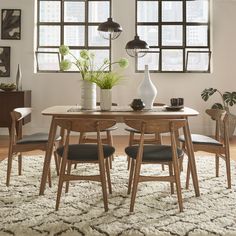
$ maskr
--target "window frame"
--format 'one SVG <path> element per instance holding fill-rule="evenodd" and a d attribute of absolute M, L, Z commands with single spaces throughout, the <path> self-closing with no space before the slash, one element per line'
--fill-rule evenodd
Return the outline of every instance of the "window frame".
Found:
<path fill-rule="evenodd" d="M 108 46 L 89 46 L 89 26 L 97 26 L 102 22 L 89 22 L 89 2 L 108 2 L 109 4 L 109 12 L 108 17 L 111 17 L 112 7 L 112 0 L 37 0 L 37 28 L 36 47 L 35 52 L 53 52 L 51 51 L 43 51 L 39 49 L 59 49 L 60 45 L 64 45 L 65 38 L 64 37 L 64 26 L 83 26 L 85 27 L 84 34 L 84 46 L 70 46 L 68 47 L 72 50 L 80 50 L 84 49 L 91 50 L 108 50 L 109 52 L 109 60 L 111 61 L 112 54 L 111 45 L 111 40 L 107 40 L 109 41 Z M 64 22 L 64 8 L 65 10 L 64 3 L 67 2 L 84 2 L 85 4 L 85 21 L 83 22 Z M 60 21 L 56 22 L 41 22 L 40 19 L 40 2 L 47 2 L 49 1 L 59 1 L 61 10 L 60 13 Z M 59 46 L 40 46 L 40 26 L 45 26 L 60 26 L 60 44 Z M 66 73 L 77 73 L 80 71 L 53 71 L 39 70 L 38 65 L 37 67 L 37 73 L 53 73 L 57 72 Z M 63 58 L 64 57 L 59 58 L 62 60 Z M 108 69 L 111 70 L 111 68 Z"/>
<path fill-rule="evenodd" d="M 211 25 L 210 16 L 210 6 L 211 8 L 210 0 L 206 0 L 208 5 L 208 18 L 207 22 L 187 22 L 187 3 L 193 0 L 175 0 L 175 2 L 182 2 L 182 21 L 176 22 L 170 21 L 166 22 L 162 22 L 162 2 L 173 2 L 173 0 L 135 0 L 135 29 L 138 33 L 138 26 L 151 26 L 153 25 L 158 26 L 158 46 L 149 46 L 149 50 L 155 50 L 159 51 L 159 60 L 158 70 L 150 70 L 150 72 L 155 73 L 211 73 L 211 64 L 209 63 L 208 70 L 204 71 L 187 71 L 187 55 L 188 51 L 197 50 L 201 50 L 199 49 L 205 50 L 211 54 L 211 34 L 210 30 Z M 183 59 L 182 70 L 162 70 L 162 49 L 176 49 L 183 50 Z M 162 46 L 162 26 L 166 25 L 178 25 L 183 26 L 182 35 L 182 46 Z M 138 2 L 158 2 L 158 22 L 138 22 Z M 207 46 L 187 46 L 187 26 L 207 26 Z M 135 73 L 143 73 L 144 70 L 138 70 L 138 62 L 139 58 L 135 57 Z"/>

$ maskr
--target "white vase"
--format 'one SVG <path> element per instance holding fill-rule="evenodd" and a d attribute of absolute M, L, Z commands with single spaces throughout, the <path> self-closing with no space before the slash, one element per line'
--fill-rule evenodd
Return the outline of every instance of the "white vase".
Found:
<path fill-rule="evenodd" d="M 16 89 L 17 91 L 21 91 L 22 89 L 22 76 L 20 64 L 18 64 L 17 72 L 16 77 Z"/>
<path fill-rule="evenodd" d="M 94 83 L 88 82 L 90 81 L 83 80 L 81 84 L 81 109 L 86 110 L 95 110 L 96 108 L 96 84 Z"/>
<path fill-rule="evenodd" d="M 112 90 L 110 89 L 101 89 L 100 92 L 100 104 L 101 110 L 105 111 L 110 110 L 111 110 L 112 104 Z"/>
<path fill-rule="evenodd" d="M 152 82 L 150 78 L 148 67 L 148 65 L 145 65 L 144 78 L 140 84 L 137 91 L 138 97 L 144 102 L 145 106 L 144 110 L 148 110 L 153 108 L 153 103 L 155 99 L 157 94 L 157 90 L 155 86 Z"/>

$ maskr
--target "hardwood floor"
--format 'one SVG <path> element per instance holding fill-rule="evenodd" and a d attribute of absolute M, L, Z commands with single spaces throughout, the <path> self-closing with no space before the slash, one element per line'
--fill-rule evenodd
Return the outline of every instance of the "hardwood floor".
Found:
<path fill-rule="evenodd" d="M 124 146 L 125 148 L 128 144 L 128 136 L 114 136 L 114 145 L 116 149 L 116 155 L 125 155 L 124 150 Z M 2 160 L 7 157 L 8 151 L 8 137 L 6 136 L 0 136 L 0 160 Z M 236 136 L 230 140 L 230 147 L 231 159 L 232 159 L 236 160 Z M 39 151 L 33 151 L 27 154 L 28 155 L 43 154 L 43 152 Z M 164 137 L 163 140 L 164 143 L 168 143 L 168 137 Z M 77 137 L 72 139 L 72 142 L 76 143 L 77 141 Z"/>

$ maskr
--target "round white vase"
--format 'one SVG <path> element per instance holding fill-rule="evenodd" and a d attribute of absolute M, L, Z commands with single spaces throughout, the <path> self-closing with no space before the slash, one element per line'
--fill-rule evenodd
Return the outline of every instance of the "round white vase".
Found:
<path fill-rule="evenodd" d="M 100 89 L 100 104 L 101 110 L 105 111 L 110 110 L 111 110 L 112 104 L 112 90 L 110 89 Z"/>
<path fill-rule="evenodd" d="M 137 93 L 139 98 L 144 102 L 145 106 L 144 110 L 148 110 L 153 108 L 153 103 L 155 99 L 157 94 L 157 90 L 155 86 L 152 82 L 150 78 L 149 69 L 148 70 L 148 65 L 145 65 L 144 77 L 138 88 Z"/>
<path fill-rule="evenodd" d="M 90 81 L 83 80 L 81 84 L 81 109 L 86 110 L 95 110 L 96 108 L 96 84 L 94 83 L 88 82 Z"/>

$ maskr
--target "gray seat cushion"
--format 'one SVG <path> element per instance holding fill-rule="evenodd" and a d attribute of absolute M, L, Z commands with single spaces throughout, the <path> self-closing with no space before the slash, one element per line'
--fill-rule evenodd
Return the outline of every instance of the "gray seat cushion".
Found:
<path fill-rule="evenodd" d="M 206 144 L 210 145 L 223 146 L 223 144 L 216 140 L 210 137 L 204 135 L 196 134 L 191 134 L 192 143 L 195 144 Z M 185 142 L 185 139 L 183 135 L 182 134 L 179 138 L 179 139 L 181 142 Z"/>
<path fill-rule="evenodd" d="M 160 162 L 172 161 L 172 153 L 171 146 L 167 145 L 144 145 L 143 157 L 143 161 Z M 134 145 L 125 148 L 125 151 L 128 156 L 134 159 L 136 159 L 137 154 L 139 146 L 138 145 Z M 184 154 L 184 152 L 180 149 L 178 147 L 177 152 L 179 158 L 183 156 Z"/>
<path fill-rule="evenodd" d="M 135 129 L 127 127 L 128 128 L 125 128 L 126 131 L 135 133 L 140 134 L 141 132 Z M 148 133 L 146 132 L 145 134 L 155 134 L 152 132 L 150 133 L 149 131 Z"/>
<path fill-rule="evenodd" d="M 68 160 L 87 161 L 94 161 L 98 160 L 98 145 L 96 144 L 71 144 L 70 146 L 69 144 L 68 159 Z M 106 158 L 110 156 L 115 152 L 115 148 L 111 146 L 107 145 L 103 145 L 104 157 Z M 63 156 L 64 148 L 64 146 L 57 148 L 57 154 L 61 157 Z"/>
<path fill-rule="evenodd" d="M 48 142 L 48 137 L 49 137 L 48 133 L 36 133 L 31 135 L 25 136 L 21 139 L 16 142 L 18 144 L 22 144 L 39 143 L 44 143 Z M 58 141 L 62 138 L 59 136 L 57 136 L 56 139 Z"/>

